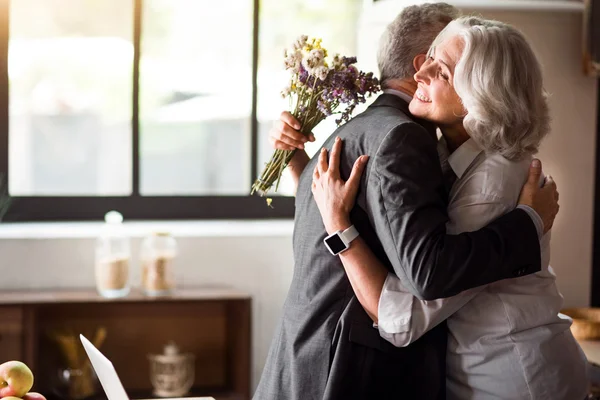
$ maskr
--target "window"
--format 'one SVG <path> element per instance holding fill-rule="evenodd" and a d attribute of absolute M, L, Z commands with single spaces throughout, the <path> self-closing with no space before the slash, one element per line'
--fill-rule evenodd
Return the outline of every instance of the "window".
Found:
<path fill-rule="evenodd" d="M 267 207 L 263 198 L 249 195 L 250 186 L 272 153 L 265 137 L 273 122 L 288 105 L 278 97 L 287 77 L 281 65 L 283 50 L 301 33 L 322 37 L 326 46 L 347 54 L 356 54 L 360 0 L 252 0 L 74 0 L 16 0 L 0 3 L 0 125 L 0 173 L 8 173 L 10 194 L 15 198 L 6 220 L 81 220 L 102 218 L 106 211 L 117 208 L 128 219 L 203 218 L 277 218 L 293 216 L 290 180 L 285 178 L 272 208 Z M 334 128 L 333 119 L 318 126 L 317 139 L 323 141 Z M 321 143 L 315 143 L 306 150 L 313 154 Z"/>
<path fill-rule="evenodd" d="M 140 191 L 142 195 L 168 195 L 174 193 L 196 196 L 207 195 L 246 195 L 251 183 L 248 169 L 250 154 L 252 101 L 252 89 L 253 3 L 246 0 L 221 0 L 214 2 L 192 0 L 145 0 L 143 4 L 140 69 Z"/>
<path fill-rule="evenodd" d="M 277 95 L 287 83 L 288 74 L 282 67 L 282 52 L 301 34 L 323 38 L 323 45 L 330 50 L 346 55 L 357 55 L 358 17 L 363 2 L 355 0 L 261 0 L 258 77 L 258 91 L 259 171 L 271 155 L 272 151 L 267 139 L 268 134 L 274 120 L 278 118 L 281 111 L 289 108 L 287 101 Z M 336 128 L 335 118 L 328 118 L 315 129 L 315 142 L 306 144 L 306 151 L 312 157 L 321 146 L 325 140 Z M 292 177 L 285 170 L 278 193 L 282 194 L 293 195 Z"/>
<path fill-rule="evenodd" d="M 97 1 L 94 8 L 89 1 L 20 0 L 11 2 L 8 58 L 9 88 L 9 191 L 14 196 L 126 196 L 132 193 L 131 149 L 132 137 L 131 121 L 132 113 L 131 101 L 134 46 L 131 25 L 133 18 L 133 4 L 116 0 Z"/>

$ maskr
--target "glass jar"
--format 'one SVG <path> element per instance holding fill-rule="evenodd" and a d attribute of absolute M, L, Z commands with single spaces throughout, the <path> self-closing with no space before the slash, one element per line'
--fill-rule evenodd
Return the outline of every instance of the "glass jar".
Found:
<path fill-rule="evenodd" d="M 62 399 L 79 400 L 88 399 L 98 393 L 99 386 L 99 382 L 94 370 L 89 363 L 80 368 L 60 368 L 58 372 L 58 381 L 54 391 Z"/>
<path fill-rule="evenodd" d="M 151 235 L 145 238 L 142 244 L 140 257 L 142 268 L 142 288 L 145 294 L 151 296 L 158 296 L 170 294 L 175 285 L 175 277 L 174 262 L 177 255 L 177 242 L 169 233 L 159 232 Z"/>
<path fill-rule="evenodd" d="M 171 341 L 164 349 L 164 353 L 155 355 L 149 353 L 148 358 L 150 362 L 150 380 L 154 389 L 153 394 L 158 397 L 179 398 L 186 396 L 194 384 L 195 372 L 195 358 L 194 354 L 188 353 L 180 353 L 178 347 Z"/>
<path fill-rule="evenodd" d="M 130 290 L 129 273 L 130 275 L 130 241 L 122 225 L 123 217 L 119 212 L 111 211 L 105 215 L 105 223 L 99 236 L 96 243 L 95 268 L 96 285 L 98 293 L 103 296 L 109 298 L 113 298 L 126 296 Z"/>

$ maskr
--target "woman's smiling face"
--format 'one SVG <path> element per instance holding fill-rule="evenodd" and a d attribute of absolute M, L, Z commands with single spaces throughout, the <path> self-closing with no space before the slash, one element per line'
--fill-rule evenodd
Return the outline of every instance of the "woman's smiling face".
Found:
<path fill-rule="evenodd" d="M 430 121 L 441 127 L 461 124 L 466 112 L 458 95 L 453 86 L 454 71 L 464 49 L 464 43 L 458 34 L 448 38 L 432 49 L 426 60 L 414 77 L 418 87 L 409 106 L 410 112 L 416 117 Z"/>

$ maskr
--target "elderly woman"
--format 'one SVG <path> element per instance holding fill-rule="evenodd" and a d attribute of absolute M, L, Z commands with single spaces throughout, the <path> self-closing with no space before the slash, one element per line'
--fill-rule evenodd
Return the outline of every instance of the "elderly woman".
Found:
<path fill-rule="evenodd" d="M 562 302 L 549 261 L 550 234 L 542 238 L 542 271 L 532 275 L 498 282 L 471 290 L 451 298 L 432 301 L 420 301 L 404 288 L 401 281 L 378 262 L 366 246 L 357 247 L 352 255 L 341 258 L 358 300 L 377 324 L 381 335 L 396 346 L 406 346 L 446 319 L 450 333 L 447 352 L 447 398 L 452 399 L 542 399 L 563 400 L 584 399 L 587 391 L 586 359 L 570 332 L 570 321 L 559 316 Z M 443 169 L 454 175 L 455 181 L 450 192 L 448 234 L 477 230 L 516 206 L 532 157 L 549 128 L 548 108 L 542 84 L 542 75 L 539 63 L 523 35 L 511 26 L 498 22 L 469 17 L 452 21 L 434 41 L 427 58 L 415 75 L 418 87 L 410 104 L 410 111 L 414 116 L 436 123 L 443 136 L 439 146 L 448 154 Z M 322 152 L 313 176 L 313 193 L 326 227 L 345 221 L 351 226 L 348 210 L 353 208 L 361 174 L 353 173 L 347 182 L 329 170 L 326 152 Z M 336 140 L 329 163 L 338 165 L 341 140 Z M 358 160 L 355 171 L 363 171 Z"/>

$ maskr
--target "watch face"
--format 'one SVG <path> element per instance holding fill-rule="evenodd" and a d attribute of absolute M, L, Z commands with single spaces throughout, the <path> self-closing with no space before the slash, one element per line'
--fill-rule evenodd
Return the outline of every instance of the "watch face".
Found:
<path fill-rule="evenodd" d="M 328 246 L 334 254 L 336 254 L 346 249 L 347 247 L 338 235 L 334 235 L 324 240 Z"/>

